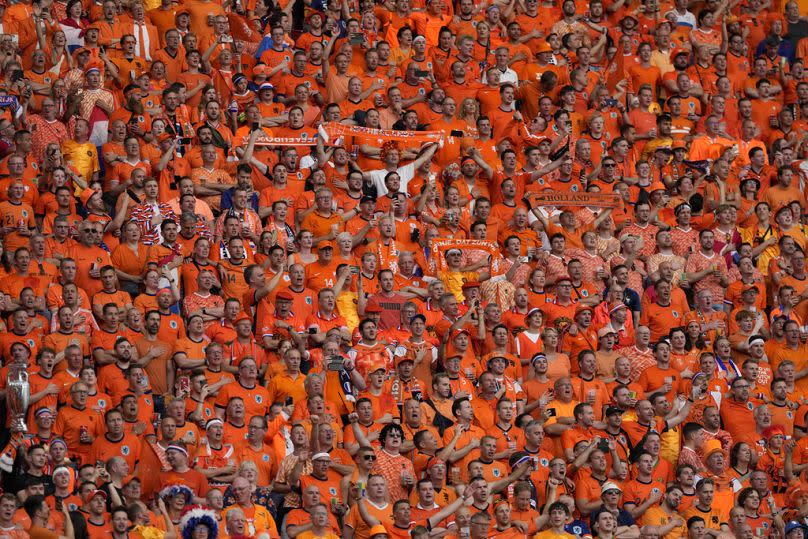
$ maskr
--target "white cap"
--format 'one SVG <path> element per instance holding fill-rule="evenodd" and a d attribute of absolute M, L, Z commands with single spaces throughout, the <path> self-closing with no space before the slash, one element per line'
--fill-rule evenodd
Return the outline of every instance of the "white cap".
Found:
<path fill-rule="evenodd" d="M 615 483 L 610 481 L 608 481 L 601 486 L 601 494 L 603 494 L 608 491 L 611 490 L 617 490 L 617 491 L 622 493 L 622 489 Z"/>

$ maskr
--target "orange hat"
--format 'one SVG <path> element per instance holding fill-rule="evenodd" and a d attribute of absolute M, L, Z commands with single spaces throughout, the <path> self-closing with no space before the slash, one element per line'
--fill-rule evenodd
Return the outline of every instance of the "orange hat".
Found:
<path fill-rule="evenodd" d="M 721 452 L 726 458 L 726 454 L 721 445 L 720 441 L 716 439 L 711 439 L 706 441 L 703 447 L 703 456 L 704 460 L 708 459 L 712 454 L 716 452 Z"/>
<path fill-rule="evenodd" d="M 403 354 L 405 355 L 396 355 L 395 360 L 395 366 L 397 367 L 402 363 L 407 361 L 412 362 L 414 362 L 414 358 L 412 357 L 408 354 Z"/>
<path fill-rule="evenodd" d="M 589 311 L 591 315 L 592 314 L 594 313 L 593 308 L 587 305 L 581 304 L 580 303 L 576 306 L 575 311 L 575 316 L 583 312 Z"/>
<path fill-rule="evenodd" d="M 466 281 L 462 286 L 462 290 L 473 288 L 478 288 L 481 286 L 479 282 L 475 281 Z"/>
<path fill-rule="evenodd" d="M 98 23 L 94 23 L 92 24 L 91 24 L 87 27 L 81 30 L 79 34 L 79 37 L 84 37 L 85 34 L 91 30 L 95 30 L 99 32 L 100 34 L 101 29 L 99 24 Z"/>
<path fill-rule="evenodd" d="M 785 436 L 785 430 L 783 426 L 779 424 L 775 424 L 766 428 L 762 433 L 763 437 L 767 440 L 777 435 Z"/>
<path fill-rule="evenodd" d="M 289 291 L 285 290 L 282 290 L 277 293 L 275 297 L 276 301 L 279 300 L 294 301 L 294 297 L 293 296 Z"/>
<path fill-rule="evenodd" d="M 680 149 L 687 149 L 687 145 L 685 141 L 683 140 L 674 140 L 672 146 L 671 146 L 673 150 Z"/>
<path fill-rule="evenodd" d="M 545 41 L 543 41 L 539 43 L 539 44 L 535 54 L 548 53 L 549 53 L 553 52 L 552 47 Z"/>
<path fill-rule="evenodd" d="M 91 189 L 88 188 L 83 191 L 80 195 L 80 199 L 83 205 L 86 207 L 91 197 L 97 193 L 98 191 Z"/>
<path fill-rule="evenodd" d="M 335 242 L 331 241 L 322 241 L 318 243 L 317 248 L 319 250 L 328 248 L 335 249 L 336 249 L 336 247 Z"/>
<path fill-rule="evenodd" d="M 102 64 L 98 62 L 94 61 L 90 61 L 85 65 L 84 69 L 84 73 L 87 74 L 92 71 L 95 70 L 100 72 L 102 68 Z"/>
<path fill-rule="evenodd" d="M 470 332 L 467 330 L 462 328 L 460 329 L 453 330 L 450 336 L 450 340 L 452 340 L 458 336 L 464 333 L 470 336 Z"/>
<path fill-rule="evenodd" d="M 247 313 L 242 311 L 237 317 L 234 322 L 234 324 L 236 324 L 242 321 L 247 321 L 251 323 L 252 323 L 252 319 Z"/>
<path fill-rule="evenodd" d="M 665 191 L 666 191 L 666 188 L 664 184 L 660 181 L 655 181 L 650 185 L 648 189 L 649 193 L 652 192 L 660 190 Z"/>
<path fill-rule="evenodd" d="M 690 53 L 688 50 L 684 50 L 680 48 L 676 48 L 678 49 L 671 50 L 669 57 L 670 62 L 672 63 L 675 58 L 679 55 L 681 54 L 688 55 L 688 57 Z"/>
<path fill-rule="evenodd" d="M 158 137 L 158 143 L 161 143 L 166 141 L 171 140 L 174 138 L 171 134 L 167 132 L 162 132 Z"/>
<path fill-rule="evenodd" d="M 802 481 L 797 482 L 789 486 L 785 494 L 788 501 L 788 506 L 795 506 L 800 497 L 804 496 L 808 496 L 808 484 Z"/>
<path fill-rule="evenodd" d="M 180 15 L 182 14 L 186 14 L 190 16 L 190 12 L 188 8 L 182 7 L 175 11 L 175 17 Z"/>

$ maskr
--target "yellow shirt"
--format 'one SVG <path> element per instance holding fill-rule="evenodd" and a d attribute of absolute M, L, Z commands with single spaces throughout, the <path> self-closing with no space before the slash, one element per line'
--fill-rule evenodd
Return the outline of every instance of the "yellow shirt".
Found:
<path fill-rule="evenodd" d="M 61 150 L 66 161 L 74 166 L 78 172 L 85 180 L 89 184 L 92 178 L 93 173 L 100 170 L 99 160 L 96 147 L 91 142 L 83 143 L 78 143 L 70 138 L 62 143 Z M 77 187 L 76 195 L 78 195 L 81 189 Z"/>
<path fill-rule="evenodd" d="M 438 279 L 444 283 L 447 292 L 452 293 L 459 303 L 464 300 L 464 295 L 462 289 L 463 284 L 467 282 L 479 281 L 479 274 L 475 272 L 445 271 L 440 271 L 438 274 Z"/>
<path fill-rule="evenodd" d="M 657 505 L 649 508 L 642 517 L 642 526 L 663 526 L 669 523 L 672 518 L 677 517 L 681 517 L 678 513 L 670 514 L 663 510 L 661 506 Z M 665 535 L 663 539 L 678 539 L 687 535 L 685 523 L 681 526 L 675 527 Z"/>

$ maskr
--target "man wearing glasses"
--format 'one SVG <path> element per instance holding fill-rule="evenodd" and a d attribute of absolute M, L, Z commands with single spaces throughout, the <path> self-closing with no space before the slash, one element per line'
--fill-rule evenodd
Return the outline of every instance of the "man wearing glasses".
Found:
<path fill-rule="evenodd" d="M 87 400 L 89 391 L 87 385 L 82 382 L 76 382 L 70 387 L 71 404 L 60 409 L 53 427 L 53 433 L 65 440 L 68 448 L 68 454 L 70 458 L 78 458 L 85 461 L 89 453 L 92 442 L 99 436 L 103 435 L 105 428 L 100 415 L 87 408 Z"/>
<path fill-rule="evenodd" d="M 77 268 L 76 284 L 87 293 L 90 298 L 102 290 L 103 286 L 100 279 L 100 270 L 103 266 L 112 265 L 109 252 L 100 246 L 102 235 L 102 224 L 86 221 L 79 228 L 79 242 L 69 250 L 69 257 L 75 260 Z"/>

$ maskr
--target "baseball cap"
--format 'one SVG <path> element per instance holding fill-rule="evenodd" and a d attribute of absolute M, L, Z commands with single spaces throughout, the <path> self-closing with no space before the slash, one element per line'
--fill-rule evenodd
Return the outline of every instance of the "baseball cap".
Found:
<path fill-rule="evenodd" d="M 606 408 L 605 415 L 607 417 L 611 415 L 617 414 L 621 415 L 625 412 L 621 408 L 614 406 L 610 406 Z"/>
<path fill-rule="evenodd" d="M 793 531 L 801 528 L 804 532 L 808 531 L 805 526 L 798 521 L 793 520 L 787 523 L 785 527 L 785 534 L 786 536 Z"/>
<path fill-rule="evenodd" d="M 607 335 L 616 333 L 611 327 L 605 326 L 597 330 L 597 336 L 598 338 L 602 338 Z"/>

